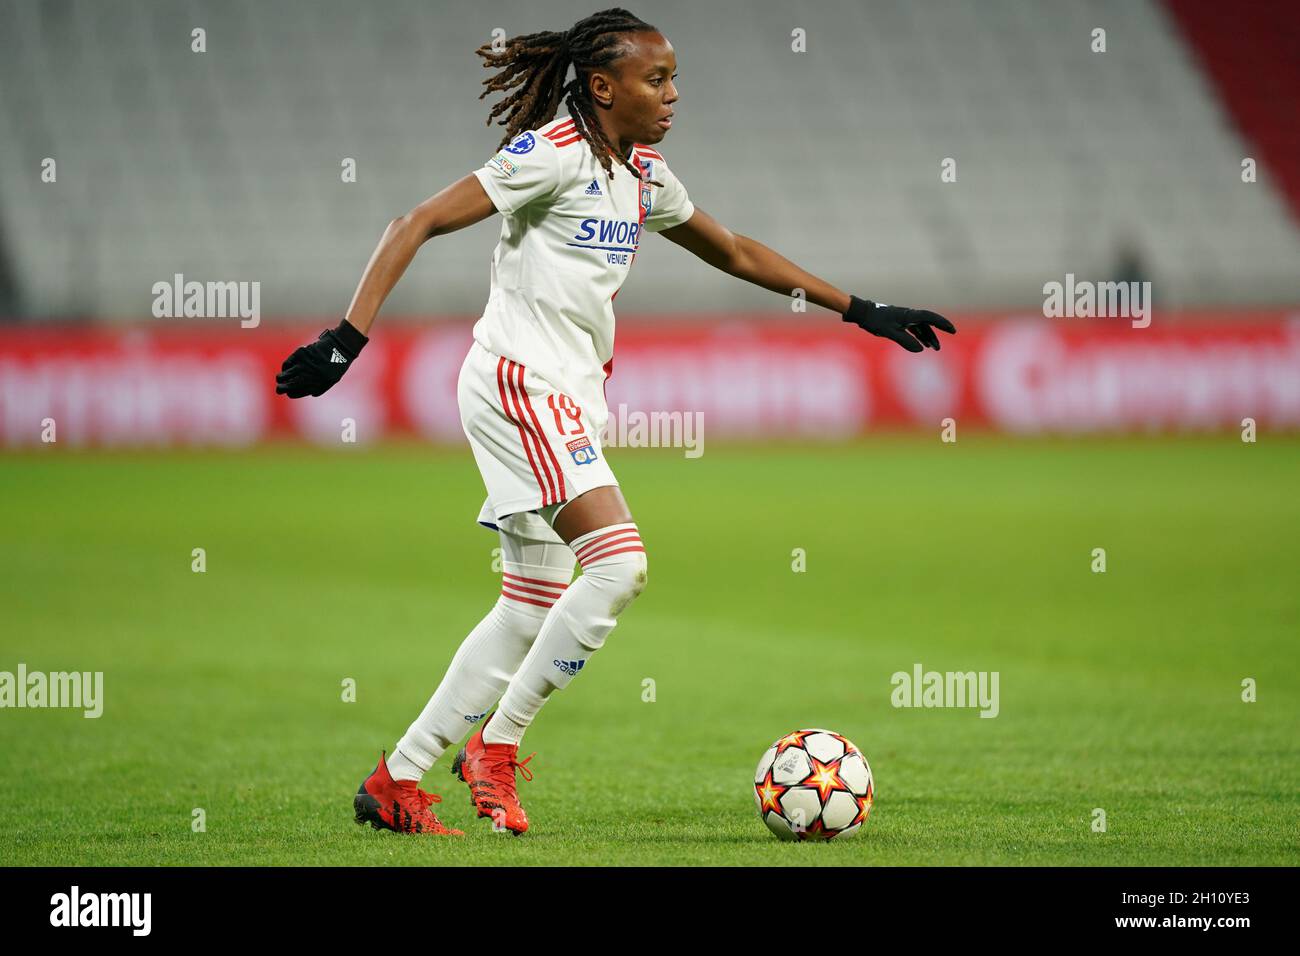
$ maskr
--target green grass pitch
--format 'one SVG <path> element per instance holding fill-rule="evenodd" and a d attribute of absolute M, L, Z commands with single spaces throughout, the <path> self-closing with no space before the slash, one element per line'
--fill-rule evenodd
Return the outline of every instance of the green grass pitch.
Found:
<path fill-rule="evenodd" d="M 245 453 L 95 453 L 53 446 L 0 461 L 0 670 L 103 670 L 106 702 L 99 720 L 68 710 L 0 710 L 0 823 L 7 865 L 945 864 L 1293 865 L 1300 861 L 1300 653 L 1300 441 L 1269 436 L 1245 445 L 1236 436 L 1024 441 L 965 435 L 954 446 L 912 436 L 884 436 L 848 446 L 712 446 L 696 461 L 670 450 L 613 449 L 611 457 L 648 547 L 649 585 L 580 677 L 552 699 L 524 741 L 536 780 L 519 784 L 533 829 L 516 839 L 471 816 L 466 788 L 448 773 L 451 751 L 424 778 L 445 821 L 469 831 L 463 839 L 404 837 L 355 826 L 350 802 L 358 784 L 424 705 L 459 642 L 497 597 L 493 535 L 472 523 L 483 493 L 468 450 L 401 445 L 333 451 L 284 446 Z M 796 727 L 830 727 L 852 738 L 869 757 L 878 785 L 874 811 L 858 838 L 827 844 L 782 844 L 767 833 L 753 808 L 752 769 L 771 740 Z M 926 669 L 1000 672 L 1000 713 L 891 707 L 890 675 L 920 662 Z M 191 550 L 206 549 L 207 573 L 191 572 Z M 1096 547 L 1107 549 L 1106 573 L 1089 570 Z M 1257 681 L 1257 702 L 1241 701 L 1243 678 Z M 357 701 L 342 701 L 343 679 L 356 680 Z M 1106 832 L 1093 832 L 1093 808 L 1106 811 Z M 793 549 L 806 551 L 806 572 L 792 571 Z M 205 810 L 206 832 L 192 831 L 193 809 Z M 643 701 L 643 679 L 655 680 L 655 701 Z"/>

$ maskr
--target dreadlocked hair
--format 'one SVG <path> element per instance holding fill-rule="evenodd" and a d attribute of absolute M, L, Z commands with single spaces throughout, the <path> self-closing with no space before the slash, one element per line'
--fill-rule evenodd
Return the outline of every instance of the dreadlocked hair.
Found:
<path fill-rule="evenodd" d="M 657 30 L 623 8 L 611 8 L 590 15 L 565 32 L 545 31 L 510 38 L 501 51 L 486 43 L 476 51 L 484 60 L 484 68 L 499 68 L 499 72 L 482 82 L 486 87 L 479 100 L 493 92 L 514 90 L 493 107 L 485 125 L 489 125 L 503 112 L 508 114 L 497 123 L 507 129 L 497 149 L 502 148 L 523 131 L 539 128 L 553 119 L 563 98 L 576 129 L 612 180 L 612 155 L 640 181 L 643 176 L 609 140 L 597 119 L 587 83 L 589 71 L 609 66 L 628 53 L 620 34 Z M 574 66 L 575 78 L 566 84 L 564 80 L 570 63 Z M 664 186 L 656 180 L 649 180 L 654 186 Z"/>

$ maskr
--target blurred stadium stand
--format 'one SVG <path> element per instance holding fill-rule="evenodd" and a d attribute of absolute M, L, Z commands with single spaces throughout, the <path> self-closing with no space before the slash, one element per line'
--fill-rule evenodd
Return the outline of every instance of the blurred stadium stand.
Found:
<path fill-rule="evenodd" d="M 1100 279 L 1136 256 L 1168 307 L 1300 302 L 1300 233 L 1284 198 L 1286 177 L 1261 161 L 1258 183 L 1241 182 L 1241 158 L 1259 155 L 1235 122 L 1168 8 L 1157 2 L 824 0 L 815 3 L 661 0 L 631 10 L 660 28 L 675 46 L 680 74 L 677 122 L 661 148 L 699 206 L 842 287 L 887 300 L 949 309 L 1040 305 L 1043 283 L 1070 273 Z M 485 71 L 473 51 L 499 27 L 508 35 L 566 27 L 605 4 L 506 0 L 490 5 L 403 0 L 228 0 L 186 3 L 157 0 L 4 0 L 0 48 L 0 228 L 11 309 L 33 319 L 77 317 L 148 318 L 152 284 L 180 272 L 193 279 L 259 280 L 267 316 L 340 315 L 386 222 L 485 161 L 496 150 L 501 128 L 484 126 L 493 97 L 478 100 Z M 386 316 L 478 315 L 488 293 L 488 261 L 499 227 L 491 221 L 428 244 L 385 308 Z M 655 239 L 619 298 L 620 313 L 716 309 L 782 311 L 780 299 L 710 270 L 668 242 Z M 344 156 L 358 160 L 358 183 L 339 181 Z M 957 159 L 957 183 L 939 183 L 940 161 Z M 40 183 L 44 157 L 58 161 L 58 184 Z M 206 29 L 207 53 L 190 52 L 190 30 Z M 794 28 L 807 30 L 807 54 L 789 51 Z M 1107 30 L 1107 52 L 1090 52 L 1091 30 Z"/>
<path fill-rule="evenodd" d="M 1168 6 L 1215 86 L 1234 122 L 1258 148 L 1264 160 L 1277 177 L 1294 216 L 1300 219 L 1300 5 L 1291 0 L 1258 0 L 1248 4 L 1228 5 L 1212 0 L 1167 0 Z"/>

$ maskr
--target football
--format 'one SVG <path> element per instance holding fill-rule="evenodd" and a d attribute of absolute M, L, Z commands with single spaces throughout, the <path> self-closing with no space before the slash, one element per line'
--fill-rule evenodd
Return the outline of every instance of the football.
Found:
<path fill-rule="evenodd" d="M 771 831 L 782 840 L 826 840 L 851 836 L 859 832 L 871 809 L 874 792 L 873 776 L 865 756 L 851 741 L 837 733 L 822 729 L 806 729 L 792 732 L 778 739 L 763 755 L 758 764 L 754 777 L 755 798 L 760 816 Z"/>

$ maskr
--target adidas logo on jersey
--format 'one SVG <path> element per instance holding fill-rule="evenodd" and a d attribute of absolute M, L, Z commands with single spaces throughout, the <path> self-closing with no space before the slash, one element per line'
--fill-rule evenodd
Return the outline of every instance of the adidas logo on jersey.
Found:
<path fill-rule="evenodd" d="M 347 360 L 339 351 L 337 348 L 333 348 L 330 360 L 331 364 L 346 364 Z"/>
<path fill-rule="evenodd" d="M 592 196 L 599 196 L 603 195 L 599 184 L 597 180 L 593 179 L 590 185 L 586 188 L 585 195 Z"/>
<path fill-rule="evenodd" d="M 552 662 L 556 666 L 563 672 L 571 676 L 575 676 L 579 670 L 583 668 L 586 660 L 568 661 L 564 661 L 557 659 Z"/>

